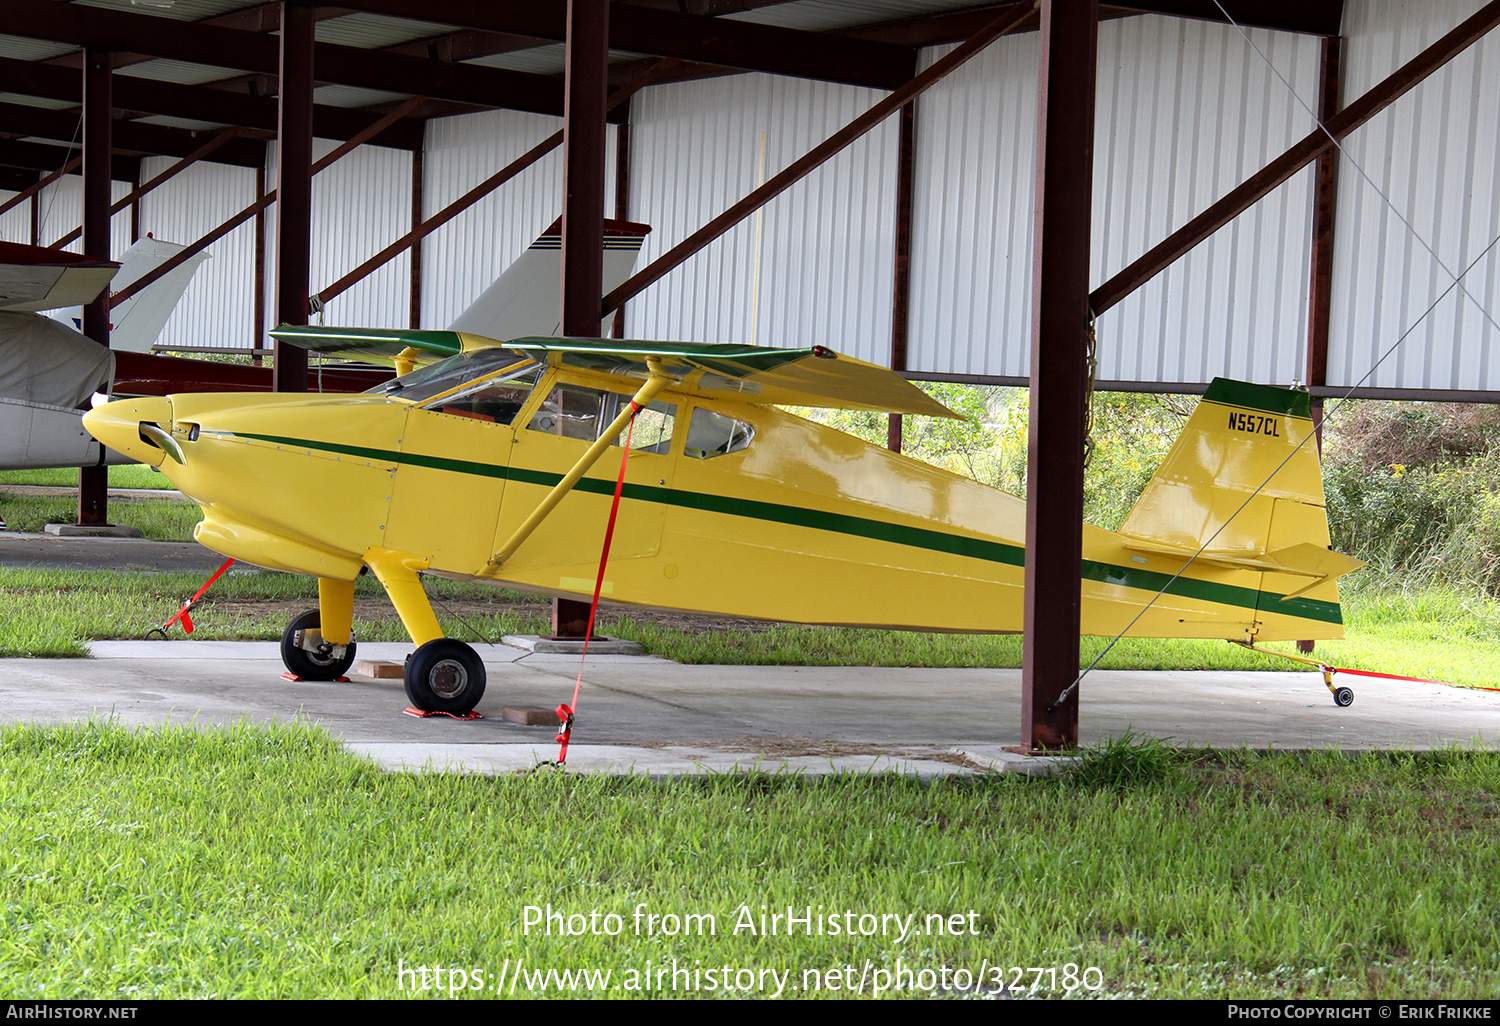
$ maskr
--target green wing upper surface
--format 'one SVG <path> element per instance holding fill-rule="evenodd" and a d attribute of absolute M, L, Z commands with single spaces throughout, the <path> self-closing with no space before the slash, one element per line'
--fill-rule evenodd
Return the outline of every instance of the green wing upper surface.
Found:
<path fill-rule="evenodd" d="M 752 403 L 852 409 L 959 418 L 952 411 L 891 370 L 840 354 L 821 346 L 793 349 L 738 345 L 588 338 L 526 337 L 502 341 L 460 332 L 437 330 L 368 329 L 282 325 L 271 336 L 323 354 L 358 359 L 390 359 L 407 350 L 416 350 L 419 364 L 478 349 L 501 347 L 550 365 L 640 377 L 649 374 L 649 361 L 680 380 L 676 390 L 709 397 Z"/>

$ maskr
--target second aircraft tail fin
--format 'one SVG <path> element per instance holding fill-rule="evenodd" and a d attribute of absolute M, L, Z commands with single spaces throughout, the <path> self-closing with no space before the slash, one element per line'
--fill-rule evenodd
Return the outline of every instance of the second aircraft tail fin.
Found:
<path fill-rule="evenodd" d="M 560 330 L 561 233 L 560 220 L 555 222 L 512 264 L 448 327 L 453 330 L 499 340 L 533 336 L 556 336 Z M 624 221 L 606 220 L 603 242 L 603 293 L 607 294 L 628 278 L 645 237 L 652 230 L 647 225 Z"/>

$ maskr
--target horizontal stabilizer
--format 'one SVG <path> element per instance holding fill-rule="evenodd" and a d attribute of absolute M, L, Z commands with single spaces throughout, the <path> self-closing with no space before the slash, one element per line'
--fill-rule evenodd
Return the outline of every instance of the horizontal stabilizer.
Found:
<path fill-rule="evenodd" d="M 1365 562 L 1312 543 L 1302 543 L 1257 556 L 1206 549 L 1196 555 L 1197 562 L 1229 568 L 1268 571 L 1316 578 L 1320 581 L 1327 579 L 1337 579 L 1364 566 Z M 1185 560 L 1195 557 L 1195 550 L 1130 540 L 1123 547 L 1129 551 L 1175 557 Z"/>

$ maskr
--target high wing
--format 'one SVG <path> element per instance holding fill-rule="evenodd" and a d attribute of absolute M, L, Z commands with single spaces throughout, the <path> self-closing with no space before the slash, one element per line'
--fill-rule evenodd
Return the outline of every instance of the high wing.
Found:
<path fill-rule="evenodd" d="M 413 360 L 416 365 L 424 365 L 455 355 L 462 351 L 458 333 L 444 330 L 421 330 L 341 328 L 326 328 L 319 326 L 296 326 L 283 324 L 270 333 L 272 337 L 326 356 L 334 356 L 363 361 L 393 361 L 410 350 L 416 351 Z"/>
<path fill-rule="evenodd" d="M 345 354 L 359 351 L 381 356 L 415 349 L 436 358 L 488 348 L 503 348 L 547 365 L 644 379 L 650 375 L 649 361 L 678 380 L 671 390 L 706 397 L 758 404 L 865 410 L 963 419 L 891 370 L 820 347 L 785 349 L 744 345 L 580 338 L 528 337 L 499 341 L 461 332 L 387 329 L 352 329 L 284 325 L 270 333 L 275 338 L 319 352 Z"/>
<path fill-rule="evenodd" d="M 0 311 L 36 312 L 92 303 L 110 281 L 120 266 L 118 262 L 96 259 L 72 253 L 15 243 L 0 242 Z"/>
<path fill-rule="evenodd" d="M 562 269 L 561 219 L 547 229 L 443 331 L 400 333 L 399 339 L 389 332 L 342 329 L 337 334 L 321 336 L 272 335 L 323 355 L 367 362 L 394 363 L 398 374 L 455 354 L 454 332 L 495 339 L 550 335 L 560 331 L 558 298 Z M 603 287 L 605 293 L 626 281 L 651 226 L 606 218 L 602 237 Z"/>

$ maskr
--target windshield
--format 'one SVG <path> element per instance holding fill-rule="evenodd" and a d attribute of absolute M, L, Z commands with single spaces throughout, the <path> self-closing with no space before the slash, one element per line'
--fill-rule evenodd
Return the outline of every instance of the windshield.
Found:
<path fill-rule="evenodd" d="M 501 348 L 488 348 L 453 356 L 385 383 L 369 391 L 417 402 L 451 391 L 485 376 L 513 367 L 517 375 L 538 368 L 524 357 L 512 350 Z M 502 375 L 500 381 L 516 375 Z"/>

